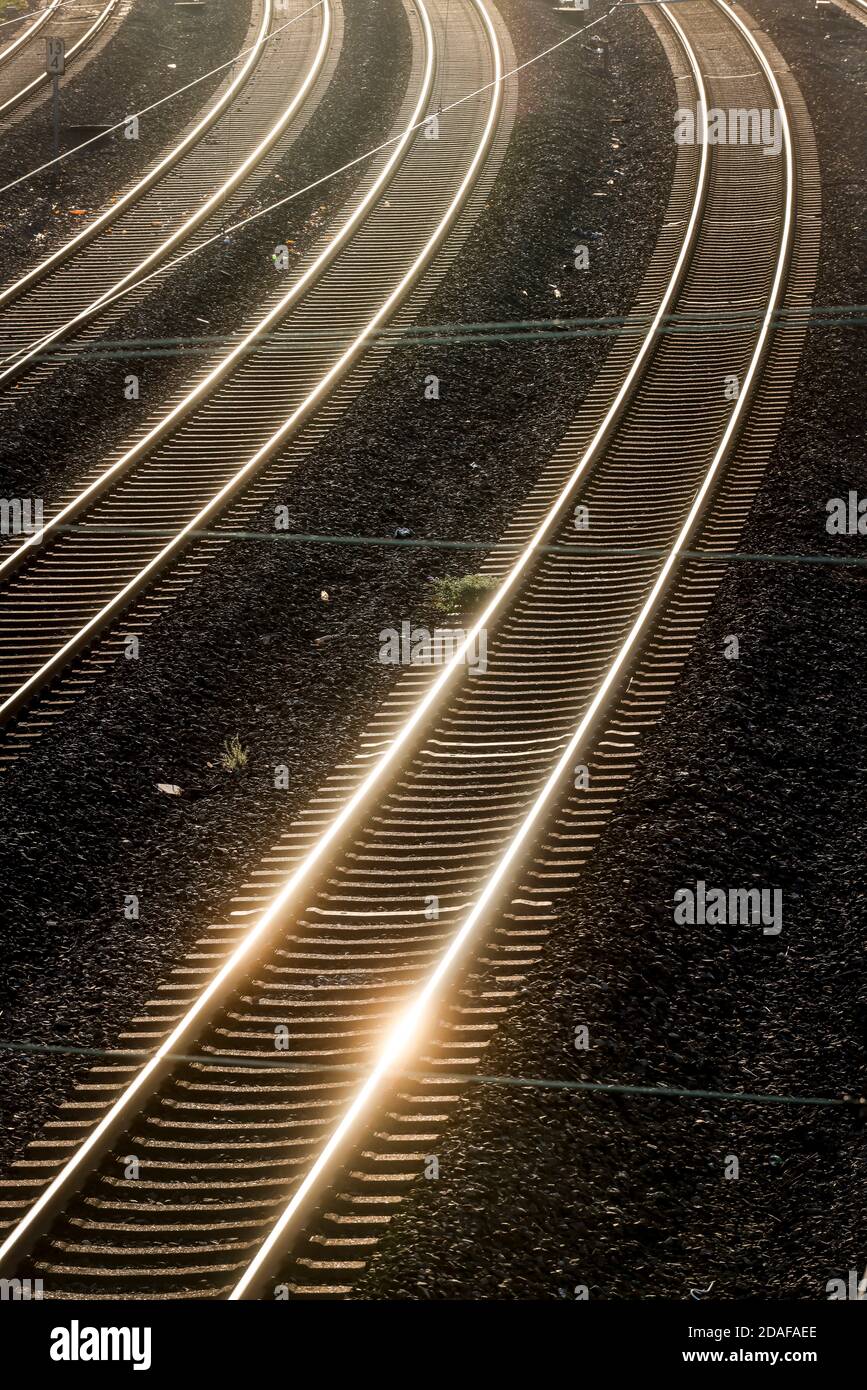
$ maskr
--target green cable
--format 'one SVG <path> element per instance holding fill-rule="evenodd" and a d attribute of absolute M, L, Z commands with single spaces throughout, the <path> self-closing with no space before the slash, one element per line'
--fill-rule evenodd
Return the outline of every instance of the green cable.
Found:
<path fill-rule="evenodd" d="M 845 1095 L 841 1097 L 798 1096 L 712 1090 L 479 1074 L 471 1075 L 436 1073 L 436 1079 L 457 1084 L 484 1084 L 527 1088 L 628 1095 L 664 1099 L 700 1099 L 762 1104 L 777 1104 L 822 1107 L 854 1107 L 859 1109 L 867 1105 L 865 1098 Z M 327 1067 L 264 1055 L 258 1059 L 204 1054 L 168 1054 L 170 1060 L 208 1065 L 258 1068 L 273 1067 L 299 1073 L 366 1072 L 364 1064 L 331 1064 Z M 106 1059 L 149 1060 L 151 1053 L 132 1049 L 106 1049 L 67 1045 L 20 1042 L 0 1039 L 0 1050 L 35 1055 L 64 1055 Z M 394 1073 L 415 1080 L 430 1080 L 434 1074 L 399 1068 Z"/>

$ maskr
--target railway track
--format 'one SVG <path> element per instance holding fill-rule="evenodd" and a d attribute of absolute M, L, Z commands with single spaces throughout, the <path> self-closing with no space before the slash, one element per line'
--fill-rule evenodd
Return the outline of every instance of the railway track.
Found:
<path fill-rule="evenodd" d="M 686 0 L 651 16 L 673 61 L 680 105 L 770 107 L 781 112 L 783 142 L 776 159 L 751 144 L 681 147 L 669 209 L 633 314 L 652 323 L 639 348 L 627 337 L 612 352 L 591 396 L 507 534 L 519 555 L 488 562 L 502 583 L 446 664 L 407 671 L 368 733 L 354 762 L 338 770 L 241 891 L 225 921 L 215 924 L 121 1040 L 121 1051 L 97 1067 L 0 1192 L 11 1230 L 0 1252 L 1 1270 L 43 1278 L 46 1297 L 311 1297 L 344 1295 L 435 1143 L 466 1074 L 481 1071 L 486 1046 L 551 926 L 554 895 L 577 873 L 626 777 L 639 732 L 626 721 L 657 709 L 708 591 L 705 578 L 682 612 L 680 562 L 687 548 L 709 537 L 711 550 L 728 542 L 753 492 L 797 364 L 798 330 L 772 333 L 775 312 L 807 300 L 815 267 L 819 215 L 815 153 L 796 86 L 766 38 L 756 39 L 749 18 L 714 0 Z M 655 329 L 668 311 L 694 319 L 695 333 L 659 336 Z M 464 659 L 486 632 L 488 670 L 471 677 Z M 571 790 L 575 765 L 591 766 L 591 786 L 575 806 Z M 575 499 L 589 508 L 590 528 L 575 531 Z M 736 400 L 726 396 L 723 381 L 734 374 L 741 384 Z"/>
<path fill-rule="evenodd" d="M 44 37 L 47 33 L 66 41 L 66 64 L 75 63 L 96 41 L 113 15 L 121 13 L 121 0 L 52 0 L 25 31 L 0 51 L 0 122 L 7 121 L 15 113 L 19 115 L 24 107 L 29 111 L 49 91 L 50 83 L 45 71 Z"/>
<path fill-rule="evenodd" d="M 833 0 L 833 3 L 845 14 L 852 18 L 857 22 L 863 24 L 867 24 L 867 0 Z"/>
<path fill-rule="evenodd" d="M 450 232 L 456 248 L 471 211 L 479 211 L 478 187 L 501 110 L 501 84 L 489 85 L 503 65 L 488 46 L 487 13 L 472 0 L 426 4 L 406 4 L 416 32 L 415 56 L 409 89 L 392 139 L 383 146 L 347 207 L 300 262 L 287 291 L 281 287 L 243 328 L 236 346 L 203 368 L 191 390 L 179 391 L 132 446 L 46 522 L 43 538 L 32 536 L 0 561 L 0 578 L 9 577 L 0 599 L 0 720 L 28 707 L 35 693 L 129 606 L 131 600 L 183 554 L 196 530 L 215 519 L 312 417 L 326 423 L 334 390 L 369 346 L 371 336 L 400 309 Z M 21 719 L 6 738 L 6 756 L 15 756 L 43 726 L 53 706 L 42 700 L 37 714 Z M 458 100 L 478 93 L 444 117 L 440 140 L 428 139 L 421 127 L 434 112 L 431 103 Z M 442 43 L 447 9 L 450 40 L 434 84 L 436 42 Z M 68 701 L 68 689 L 59 693 L 59 709 Z M 501 124 L 497 138 L 501 149 L 507 128 Z M 74 533 L 59 529 L 75 520 Z M 318 342 L 325 326 L 333 336 Z"/>
<path fill-rule="evenodd" d="M 81 230 L 0 292 L 0 388 L 7 388 L 0 409 L 13 407 L 23 391 L 33 391 L 68 358 L 35 361 L 39 354 L 77 334 L 76 350 L 82 348 L 136 301 L 162 283 L 154 271 L 185 247 L 193 247 L 214 233 L 270 174 L 315 110 L 339 57 L 343 18 L 339 0 L 289 0 L 278 9 L 273 0 L 256 0 L 243 50 L 204 113 L 191 123 L 174 145 L 147 171 L 106 208 L 84 222 Z M 149 285 L 133 289 L 147 277 Z"/>

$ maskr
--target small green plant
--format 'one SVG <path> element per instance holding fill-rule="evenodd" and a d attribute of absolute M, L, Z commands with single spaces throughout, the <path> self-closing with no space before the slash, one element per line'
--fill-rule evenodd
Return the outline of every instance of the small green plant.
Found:
<path fill-rule="evenodd" d="M 228 772 L 233 772 L 246 767 L 249 757 L 249 749 L 243 746 L 238 736 L 233 736 L 225 739 L 220 756 L 221 766 Z"/>
<path fill-rule="evenodd" d="M 497 587 L 498 581 L 495 577 L 478 574 L 471 574 L 457 577 L 447 576 L 436 580 L 432 586 L 432 606 L 435 612 L 445 615 L 463 614 L 473 610 L 484 596 Z"/>

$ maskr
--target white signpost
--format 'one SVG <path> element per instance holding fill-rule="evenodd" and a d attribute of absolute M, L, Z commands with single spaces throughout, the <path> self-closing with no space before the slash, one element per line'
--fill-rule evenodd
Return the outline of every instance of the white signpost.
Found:
<path fill-rule="evenodd" d="M 46 37 L 46 59 L 45 70 L 52 80 L 52 120 L 53 142 L 53 158 L 57 160 L 59 153 L 59 79 L 65 72 L 65 39 L 57 37 Z"/>

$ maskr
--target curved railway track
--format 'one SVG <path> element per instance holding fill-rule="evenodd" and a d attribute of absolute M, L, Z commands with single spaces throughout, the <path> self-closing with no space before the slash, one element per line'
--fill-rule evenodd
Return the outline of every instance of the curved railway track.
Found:
<path fill-rule="evenodd" d="M 371 335 L 395 313 L 424 272 L 469 201 L 491 144 L 501 104 L 501 84 L 488 85 L 503 65 L 488 49 L 486 12 L 473 0 L 420 2 L 408 7 L 418 40 L 410 87 L 392 139 L 381 149 L 349 205 L 300 262 L 287 290 L 274 290 L 265 309 L 245 326 L 237 346 L 203 369 L 191 390 L 180 391 L 134 444 L 46 523 L 43 538 L 33 536 L 0 562 L 0 577 L 11 576 L 0 598 L 0 719 L 26 707 L 34 694 L 127 607 L 132 599 L 183 553 L 197 529 L 216 518 L 321 407 L 368 346 Z M 423 129 L 434 100 L 434 30 L 427 12 L 432 11 L 439 35 L 448 9 L 450 42 L 437 76 L 437 101 L 457 100 L 484 89 L 443 118 L 439 140 L 427 139 Z M 24 746 L 41 722 L 24 719 L 18 729 Z M 318 342 L 323 326 L 333 332 L 330 341 Z M 74 533 L 59 529 L 75 520 Z"/>
<path fill-rule="evenodd" d="M 408 671 L 378 716 L 353 763 L 337 771 L 191 955 L 121 1041 L 125 1048 L 96 1068 L 1 1191 L 11 1231 L 0 1253 L 4 1274 L 16 1269 L 43 1278 L 46 1297 L 175 1297 L 330 1296 L 345 1293 L 447 1120 L 463 1074 L 478 1072 L 488 1040 L 547 931 L 553 889 L 573 876 L 624 776 L 624 750 L 598 745 L 605 718 L 661 643 L 664 682 L 680 654 L 666 645 L 679 620 L 675 574 L 686 549 L 717 524 L 716 544 L 737 524 L 730 486 L 755 488 L 757 461 L 794 372 L 799 343 L 771 329 L 778 308 L 809 293 L 819 212 L 808 126 L 793 133 L 794 83 L 746 18 L 713 0 L 685 0 L 650 19 L 666 26 L 680 104 L 771 106 L 782 113 L 783 148 L 775 159 L 750 144 L 682 147 L 665 225 L 633 313 L 650 326 L 639 350 L 626 338 L 612 351 L 593 393 L 507 534 L 519 557 L 491 562 L 502 583 L 447 665 Z M 593 814 L 576 838 L 567 796 L 576 762 L 604 767 Z M 482 631 L 488 634 L 487 671 L 471 677 L 463 660 Z M 696 332 L 661 336 L 655 330 L 667 311 L 693 319 Z M 575 532 L 575 498 L 590 508 L 590 530 Z M 540 891 L 534 852 L 553 845 Z M 730 374 L 742 383 L 734 402 L 723 391 Z M 646 680 L 636 699 L 659 700 Z"/>
<path fill-rule="evenodd" d="M 39 362 L 24 381 L 38 354 L 76 334 L 87 343 L 133 302 L 132 288 L 147 276 L 152 290 L 154 271 L 184 246 L 206 239 L 263 180 L 299 133 L 298 113 L 309 119 L 340 56 L 341 6 L 333 0 L 289 0 L 278 12 L 272 0 L 262 0 L 254 5 L 251 26 L 241 54 L 203 115 L 196 119 L 167 153 L 105 209 L 86 222 L 81 231 L 0 292 L 0 388 L 17 383 L 16 395 L 6 394 L 0 408 L 11 408 L 21 390 L 33 390 L 59 366 L 57 360 Z M 118 294 L 124 296 L 112 313 L 112 302 Z"/>
<path fill-rule="evenodd" d="M 102 4 L 89 0 L 53 0 L 24 33 L 0 52 L 0 122 L 5 121 L 28 101 L 45 93 L 50 85 L 45 70 L 44 34 L 66 39 L 66 64 L 74 63 L 96 40 L 115 11 L 120 9 L 121 0 L 107 0 Z"/>

